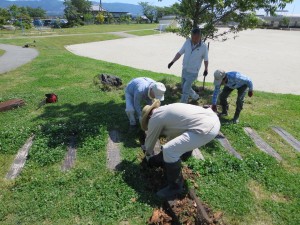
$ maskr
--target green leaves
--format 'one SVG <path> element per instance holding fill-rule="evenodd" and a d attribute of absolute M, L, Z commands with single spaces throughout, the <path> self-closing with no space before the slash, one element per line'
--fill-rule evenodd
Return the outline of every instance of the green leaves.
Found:
<path fill-rule="evenodd" d="M 287 3 L 292 2 L 292 0 L 256 0 L 252 1 L 236 0 L 205 0 L 201 1 L 197 0 L 182 0 L 178 8 L 181 16 L 179 20 L 181 27 L 178 33 L 184 37 L 188 37 L 192 28 L 198 26 L 202 29 L 202 40 L 213 39 L 219 39 L 221 36 L 224 41 L 228 33 L 235 33 L 245 29 L 253 29 L 259 25 L 259 19 L 255 16 L 255 12 L 260 9 L 263 9 L 267 12 L 274 14 L 277 9 L 284 8 Z M 236 28 L 232 28 L 222 33 L 217 34 L 218 32 L 217 25 L 228 25 L 229 22 L 236 24 Z"/>

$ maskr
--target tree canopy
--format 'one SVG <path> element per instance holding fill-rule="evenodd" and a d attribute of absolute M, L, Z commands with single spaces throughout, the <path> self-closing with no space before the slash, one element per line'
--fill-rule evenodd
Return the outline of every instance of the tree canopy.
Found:
<path fill-rule="evenodd" d="M 236 33 L 242 30 L 250 28 L 254 28 L 259 24 L 259 20 L 256 16 L 256 10 L 262 9 L 274 16 L 277 9 L 283 9 L 287 3 L 293 2 L 293 0 L 253 0 L 249 1 L 241 0 L 180 0 L 178 9 L 180 17 L 179 22 L 181 26 L 178 33 L 186 37 L 190 35 L 190 32 L 193 27 L 198 27 L 202 28 L 202 35 L 204 40 L 208 39 L 216 39 L 221 38 L 225 40 L 228 33 Z M 227 24 L 233 21 L 235 25 L 220 33 L 216 26 L 219 24 Z"/>
<path fill-rule="evenodd" d="M 46 15 L 46 11 L 39 7 L 38 8 L 26 7 L 20 7 L 14 4 L 6 8 L 0 8 L 0 25 L 4 25 L 10 22 L 14 24 L 15 26 L 29 28 L 31 27 L 31 19 L 34 18 L 44 18 Z"/>
<path fill-rule="evenodd" d="M 155 6 L 150 4 L 149 2 L 139 2 L 138 4 L 142 7 L 143 13 L 151 23 L 154 21 L 157 11 Z"/>
<path fill-rule="evenodd" d="M 65 8 L 64 10 L 65 16 L 66 17 L 68 21 L 68 25 L 71 26 L 77 25 L 79 24 L 83 25 L 84 15 L 88 16 L 91 10 L 92 4 L 92 2 L 88 0 L 64 0 L 64 4 Z"/>

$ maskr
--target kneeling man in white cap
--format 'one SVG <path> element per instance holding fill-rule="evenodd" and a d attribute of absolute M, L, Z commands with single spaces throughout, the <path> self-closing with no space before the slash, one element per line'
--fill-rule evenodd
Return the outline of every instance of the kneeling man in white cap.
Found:
<path fill-rule="evenodd" d="M 128 117 L 129 118 L 130 126 L 136 126 L 136 121 L 135 112 L 140 120 L 142 110 L 141 106 L 141 102 L 144 101 L 146 104 L 151 105 L 153 99 L 158 99 L 161 101 L 165 100 L 164 99 L 164 94 L 166 90 L 166 88 L 164 84 L 159 82 L 154 81 L 153 79 L 144 77 L 139 77 L 141 78 L 136 78 L 130 81 L 127 86 L 125 90 L 126 108 L 125 110 Z"/>
<path fill-rule="evenodd" d="M 146 106 L 143 108 L 142 115 L 141 126 L 143 130 L 148 131 L 147 134 L 144 148 L 147 161 L 151 160 L 154 155 L 153 149 L 160 136 L 166 136 L 169 141 L 165 144 L 162 147 L 163 158 L 165 166 L 168 184 L 168 186 L 157 192 L 158 196 L 164 199 L 171 199 L 175 197 L 183 191 L 183 178 L 181 172 L 181 162 L 180 158 L 184 153 L 189 152 L 196 148 L 203 146 L 215 138 L 219 132 L 220 128 L 220 122 L 218 116 L 210 108 L 206 109 L 198 106 L 181 103 L 177 103 L 161 106 L 159 101 L 155 100 L 151 106 Z"/>

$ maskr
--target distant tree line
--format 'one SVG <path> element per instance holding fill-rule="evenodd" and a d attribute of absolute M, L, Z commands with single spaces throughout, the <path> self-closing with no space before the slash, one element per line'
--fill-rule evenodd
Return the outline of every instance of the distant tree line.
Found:
<path fill-rule="evenodd" d="M 44 18 L 46 15 L 46 11 L 39 7 L 38 8 L 26 7 L 19 7 L 16 5 L 12 5 L 7 8 L 0 8 L 0 25 L 11 24 L 12 24 L 17 27 L 21 27 L 27 29 L 31 28 L 31 23 L 32 19 L 37 18 Z"/>
<path fill-rule="evenodd" d="M 142 7 L 143 13 L 151 23 L 158 23 L 158 20 L 164 16 L 167 15 L 175 15 L 175 16 L 180 14 L 180 5 L 179 3 L 175 3 L 172 5 L 168 7 L 161 7 L 153 5 L 148 2 L 139 2 L 138 4 Z"/>

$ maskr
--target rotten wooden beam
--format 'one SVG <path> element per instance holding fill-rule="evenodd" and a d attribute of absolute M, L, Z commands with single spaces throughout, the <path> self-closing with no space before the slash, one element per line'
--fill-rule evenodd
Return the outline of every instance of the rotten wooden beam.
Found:
<path fill-rule="evenodd" d="M 31 147 L 33 143 L 34 137 L 34 135 L 27 139 L 27 140 L 20 150 L 18 152 L 8 173 L 7 173 L 5 178 L 9 180 L 15 179 L 21 172 L 23 168 L 25 165 L 28 154 Z"/>
<path fill-rule="evenodd" d="M 120 144 L 120 135 L 118 131 L 116 130 L 111 130 L 109 133 L 109 135 L 107 147 L 107 168 L 111 170 L 115 170 L 118 164 L 121 162 L 120 149 L 119 142 Z"/>
<path fill-rule="evenodd" d="M 227 138 L 220 132 L 217 136 L 216 138 L 223 147 L 231 154 L 237 158 L 241 160 L 242 160 L 242 158 L 240 154 L 233 148 Z"/>
<path fill-rule="evenodd" d="M 282 128 L 277 126 L 275 126 L 271 128 L 287 142 L 297 151 L 300 152 L 300 142 L 294 137 L 289 133 Z"/>
<path fill-rule="evenodd" d="M 25 103 L 24 100 L 20 99 L 13 99 L 3 102 L 0 103 L 0 112 L 9 110 L 17 108 L 22 106 L 26 104 Z"/>
<path fill-rule="evenodd" d="M 71 136 L 70 138 L 70 142 L 67 148 L 67 152 L 63 163 L 61 169 L 64 172 L 69 170 L 73 167 L 74 167 L 76 160 L 76 151 L 77 153 L 76 146 L 76 138 L 75 136 Z"/>
<path fill-rule="evenodd" d="M 199 221 L 202 221 L 206 223 L 207 224 L 211 224 L 213 222 L 211 218 L 208 215 L 202 202 L 200 198 L 198 197 L 197 196 L 194 189 L 190 188 L 189 190 L 189 194 L 190 196 L 195 202 L 197 206 L 197 214 Z"/>
<path fill-rule="evenodd" d="M 260 150 L 273 157 L 279 161 L 283 160 L 282 159 L 282 157 L 268 144 L 257 134 L 257 132 L 249 127 L 245 127 L 244 130 L 249 137 L 253 140 L 256 145 Z"/>
<path fill-rule="evenodd" d="M 193 157 L 199 160 L 205 160 L 204 157 L 199 148 L 197 148 L 193 150 L 192 155 Z"/>

